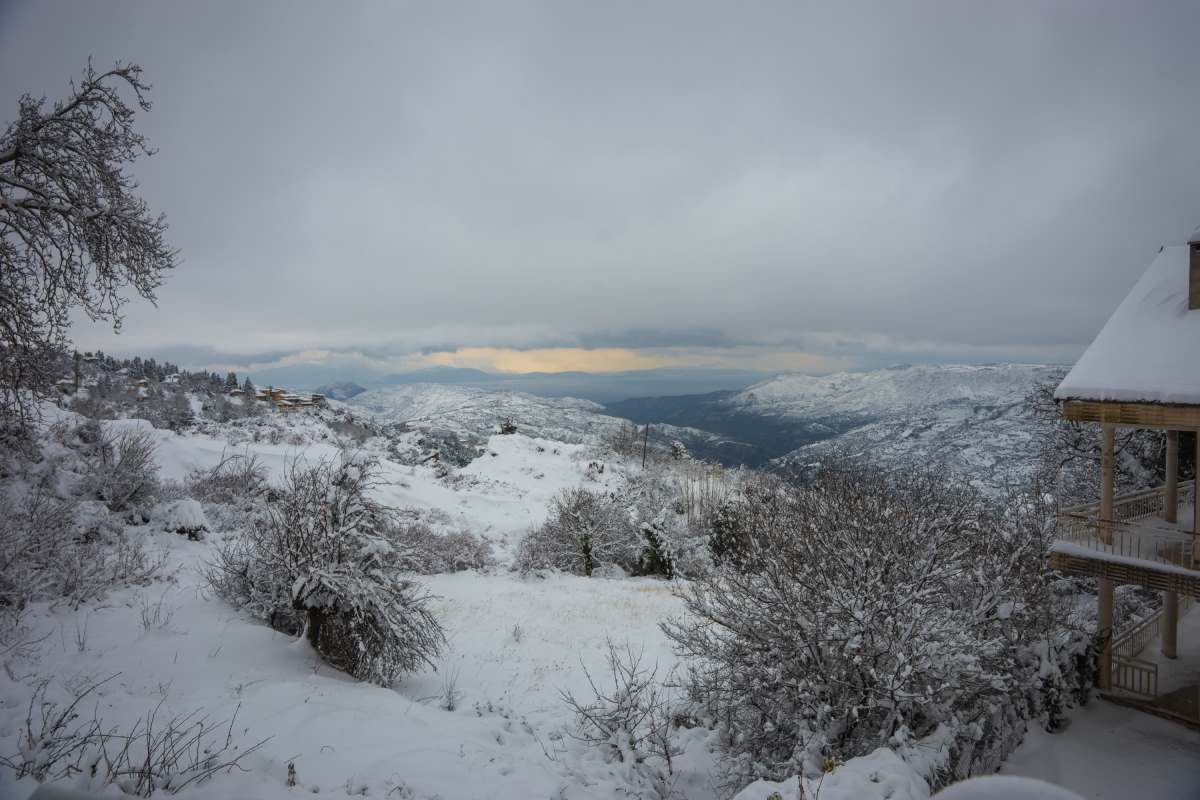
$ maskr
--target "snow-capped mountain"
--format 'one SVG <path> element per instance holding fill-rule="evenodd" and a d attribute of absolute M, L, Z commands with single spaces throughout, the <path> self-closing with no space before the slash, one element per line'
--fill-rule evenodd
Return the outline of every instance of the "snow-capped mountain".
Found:
<path fill-rule="evenodd" d="M 792 420 L 797 424 L 824 425 L 841 432 L 788 453 L 783 459 L 814 460 L 835 450 L 863 457 L 887 469 L 926 463 L 942 464 L 985 488 L 996 489 L 1021 481 L 1031 473 L 1037 456 L 1037 425 L 1026 400 L 1036 386 L 1060 382 L 1067 369 L 1055 366 L 1005 364 L 978 366 L 906 366 L 864 373 L 843 373 L 827 376 L 784 376 L 754 386 L 727 399 L 729 407 L 770 418 Z"/>
<path fill-rule="evenodd" d="M 1027 474 L 1035 459 L 1034 420 L 1025 400 L 1039 384 L 1056 384 L 1066 372 L 1065 367 L 1015 364 L 992 365 L 904 366 L 865 372 L 846 372 L 823 376 L 782 375 L 739 391 L 671 398 L 641 398 L 608 405 L 609 412 L 630 417 L 640 423 L 665 422 L 707 430 L 725 436 L 727 445 L 717 452 L 723 461 L 761 466 L 782 458 L 811 460 L 834 449 L 866 454 L 869 460 L 884 467 L 931 461 L 947 464 L 982 485 L 997 487 Z"/>
<path fill-rule="evenodd" d="M 907 365 L 866 372 L 845 372 L 822 376 L 784 375 L 756 384 L 730 396 L 726 401 L 729 406 L 767 416 L 801 419 L 874 419 L 914 409 L 938 408 L 979 409 L 1020 405 L 1034 385 L 1061 380 L 1067 369 L 1055 366 L 1012 364 L 991 365 Z"/>

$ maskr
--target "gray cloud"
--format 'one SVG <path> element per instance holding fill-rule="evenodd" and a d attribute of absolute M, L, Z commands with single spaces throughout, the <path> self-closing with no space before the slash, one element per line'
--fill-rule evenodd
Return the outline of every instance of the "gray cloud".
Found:
<path fill-rule="evenodd" d="M 47 2 L 0 6 L 0 107 L 12 109 L 21 90 L 57 96 L 87 58 L 137 60 L 155 86 L 155 106 L 143 126 L 161 153 L 137 167 L 148 201 L 167 213 L 184 264 L 163 286 L 158 309 L 134 303 L 121 339 L 81 327 L 80 343 L 116 351 L 199 345 L 246 358 L 315 348 L 384 356 L 462 346 L 722 347 L 762 342 L 826 348 L 840 335 L 868 362 L 898 353 L 919 360 L 947 358 L 946 352 L 1071 355 L 1088 341 L 1161 244 L 1180 242 L 1200 219 L 1199 56 L 1200 6 L 1190 3 L 1048 5 L 848 3 L 817 10 L 796 4 L 460 3 L 363 5 L 96 3 Z"/>

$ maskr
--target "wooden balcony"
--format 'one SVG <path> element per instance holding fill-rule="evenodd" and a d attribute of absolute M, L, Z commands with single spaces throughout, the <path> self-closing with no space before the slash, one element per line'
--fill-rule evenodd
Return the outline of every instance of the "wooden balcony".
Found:
<path fill-rule="evenodd" d="M 1169 591 L 1200 598 L 1200 566 L 1197 562 L 1200 540 L 1192 528 L 1195 482 L 1189 481 L 1178 484 L 1179 518 L 1187 521 L 1173 523 L 1165 521 L 1166 491 L 1161 487 L 1114 498 L 1112 520 L 1102 519 L 1099 503 L 1073 507 L 1060 511 L 1057 519 L 1057 540 L 1051 549 L 1050 566 L 1068 573 L 1108 579 L 1118 584 L 1137 584 L 1156 590 Z"/>

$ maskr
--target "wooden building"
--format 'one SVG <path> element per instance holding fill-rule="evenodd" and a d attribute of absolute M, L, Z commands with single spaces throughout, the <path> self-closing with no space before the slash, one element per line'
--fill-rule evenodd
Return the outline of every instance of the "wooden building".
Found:
<path fill-rule="evenodd" d="M 1099 586 L 1098 622 L 1104 645 L 1098 681 L 1101 690 L 1130 695 L 1161 705 L 1153 662 L 1137 658 L 1136 646 L 1113 640 L 1114 585 L 1137 584 L 1163 593 L 1162 610 L 1154 621 L 1163 657 L 1176 658 L 1179 611 L 1200 596 L 1200 564 L 1197 560 L 1200 504 L 1196 502 L 1195 481 L 1179 481 L 1180 432 L 1200 432 L 1200 232 L 1198 228 L 1186 246 L 1163 248 L 1055 392 L 1067 420 L 1099 424 L 1101 441 L 1100 502 L 1059 511 L 1058 537 L 1052 549 L 1051 564 L 1064 572 L 1097 578 Z M 1165 431 L 1164 486 L 1119 496 L 1114 493 L 1115 436 L 1122 427 Z M 1200 435 L 1185 437 L 1194 442 L 1200 464 Z M 1200 698 L 1200 687 L 1193 687 L 1190 704 Z"/>

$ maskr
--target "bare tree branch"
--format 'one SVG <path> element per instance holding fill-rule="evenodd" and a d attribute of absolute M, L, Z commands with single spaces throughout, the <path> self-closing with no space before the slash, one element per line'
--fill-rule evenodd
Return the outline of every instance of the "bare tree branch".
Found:
<path fill-rule="evenodd" d="M 98 73 L 89 62 L 79 83 L 72 82 L 69 96 L 47 109 L 46 98 L 20 97 L 17 117 L 0 135 L 0 306 L 4 307 L 0 329 L 0 427 L 23 426 L 54 378 L 59 356 L 68 346 L 69 311 L 79 309 L 92 320 L 111 322 L 119 330 L 126 288 L 153 302 L 164 272 L 175 267 L 178 253 L 165 242 L 165 217 L 152 215 L 126 168 L 139 157 L 154 152 L 134 126 L 135 112 L 151 108 L 140 66 L 120 64 Z M 122 96 L 133 92 L 132 105 Z"/>

